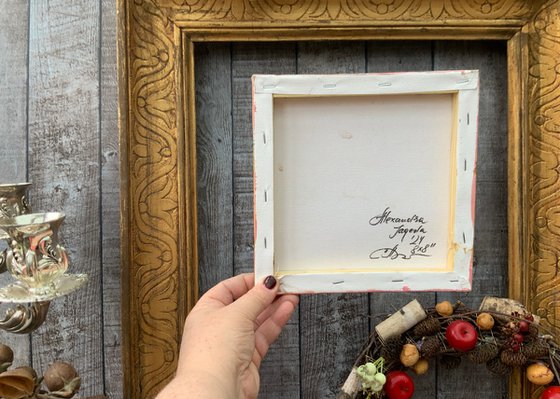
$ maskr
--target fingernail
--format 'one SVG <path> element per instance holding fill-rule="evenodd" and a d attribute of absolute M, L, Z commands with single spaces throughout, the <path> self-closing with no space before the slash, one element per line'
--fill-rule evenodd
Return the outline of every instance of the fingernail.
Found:
<path fill-rule="evenodd" d="M 275 287 L 277 282 L 277 281 L 274 276 L 270 275 L 266 277 L 264 281 L 264 284 L 266 288 L 271 289 Z"/>

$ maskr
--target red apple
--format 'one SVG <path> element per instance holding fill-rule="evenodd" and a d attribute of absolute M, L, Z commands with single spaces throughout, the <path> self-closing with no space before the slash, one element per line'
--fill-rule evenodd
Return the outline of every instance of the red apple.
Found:
<path fill-rule="evenodd" d="M 541 395 L 540 399 L 560 399 L 560 386 L 549 386 L 549 387 L 545 389 Z"/>
<path fill-rule="evenodd" d="M 448 325 L 446 332 L 446 338 L 449 345 L 453 348 L 459 351 L 464 352 L 471 350 L 476 346 L 478 335 L 474 326 L 470 323 L 464 320 L 455 320 Z"/>
<path fill-rule="evenodd" d="M 414 384 L 410 376 L 402 371 L 390 371 L 386 376 L 387 378 L 385 383 L 384 388 L 386 394 L 389 399 L 407 399 L 411 398 L 414 392 Z"/>

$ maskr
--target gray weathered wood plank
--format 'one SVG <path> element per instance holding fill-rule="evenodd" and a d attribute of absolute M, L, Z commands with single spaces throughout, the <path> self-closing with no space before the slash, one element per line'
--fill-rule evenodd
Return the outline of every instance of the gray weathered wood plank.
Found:
<path fill-rule="evenodd" d="M 252 164 L 251 83 L 250 79 L 252 74 L 263 73 L 296 73 L 296 60 L 295 43 L 247 43 L 233 45 L 232 64 L 233 163 L 234 239 L 234 273 L 253 271 L 253 205 Z M 271 348 L 261 367 L 261 390 L 259 398 L 298 398 L 300 394 L 299 337 L 298 316 L 296 312 L 276 342 Z"/>
<path fill-rule="evenodd" d="M 69 273 L 88 273 L 90 281 L 84 288 L 70 295 L 53 301 L 47 321 L 32 337 L 33 364 L 40 373 L 53 361 L 59 359 L 73 363 L 82 377 L 80 395 L 86 397 L 103 393 L 103 327 L 102 322 L 100 212 L 99 117 L 99 33 L 100 7 L 98 2 L 53 0 L 48 2 L 33 1 L 30 8 L 29 103 L 29 175 L 33 177 L 33 201 L 36 209 L 63 211 L 67 216 L 60 236 L 68 251 L 70 260 Z"/>
<path fill-rule="evenodd" d="M 302 295 L 300 305 L 300 325 L 301 345 L 300 352 L 302 391 L 302 398 L 318 398 L 335 397 L 347 377 L 361 347 L 369 334 L 368 307 L 368 294 L 326 294 L 324 295 Z M 362 73 L 366 71 L 365 42 L 303 42 L 298 44 L 298 74 L 347 73 Z"/>
<path fill-rule="evenodd" d="M 197 175 L 199 262 L 199 285 L 201 294 L 223 279 L 231 276 L 233 272 L 233 211 L 232 142 L 231 95 L 231 44 L 210 44 L 200 43 L 195 46 L 195 53 L 197 148 Z"/>
<path fill-rule="evenodd" d="M 103 339 L 104 361 L 104 375 L 105 395 L 112 399 L 120 399 L 123 395 L 123 375 L 121 345 L 121 295 L 120 232 L 120 203 L 119 194 L 120 184 L 118 147 L 119 143 L 117 110 L 118 106 L 116 48 L 116 0 L 101 0 L 101 45 L 100 76 L 100 95 L 101 185 L 101 201 L 100 218 L 102 237 L 102 247 Z"/>
<path fill-rule="evenodd" d="M 472 292 L 462 295 L 447 293 L 438 294 L 438 300 L 459 298 L 472 308 L 477 308 L 484 295 L 507 296 L 507 99 L 507 63 L 505 42 L 436 42 L 434 56 L 434 67 L 439 70 L 452 69 L 480 69 L 480 101 L 478 151 L 474 254 L 477 261 L 474 271 Z M 456 370 L 447 370 L 440 366 L 438 370 L 438 398 L 450 398 L 465 399 L 474 397 L 497 398 L 507 397 L 507 388 L 506 379 L 494 376 L 488 372 L 484 366 L 475 366 L 464 360 L 462 366 Z"/>
<path fill-rule="evenodd" d="M 432 69 L 432 42 L 420 41 L 416 42 L 404 41 L 386 41 L 382 42 L 369 42 L 367 49 L 367 72 L 395 72 L 418 71 L 428 71 Z M 370 293 L 372 328 L 389 314 L 393 313 L 413 299 L 418 299 L 425 307 L 434 306 L 435 297 L 434 293 Z M 430 361 L 431 373 L 415 379 L 415 398 L 434 398 L 436 390 L 436 382 L 435 363 Z"/>
<path fill-rule="evenodd" d="M 389 41 L 385 42 L 369 42 L 367 50 L 368 58 L 368 72 L 395 72 L 428 71 L 432 69 L 432 43 L 425 41 Z M 423 293 L 378 293 L 370 294 L 372 328 L 389 314 L 393 313 L 413 299 L 418 299 L 425 307 L 434 306 L 435 294 L 428 292 Z M 431 361 L 429 373 L 419 378 L 414 377 L 415 385 L 415 397 L 422 398 L 434 398 L 436 390 L 436 381 L 435 362 Z"/>
<path fill-rule="evenodd" d="M 27 61 L 28 39 L 28 1 L 13 2 L 8 0 L 0 0 L 0 6 L 3 11 L 0 15 L 0 72 L 0 135 L 3 144 L 0 148 L 0 159 L 2 163 L 2 173 L 0 177 L 0 183 L 22 182 L 26 180 L 27 165 L 26 154 L 27 112 Z"/>
<path fill-rule="evenodd" d="M 1 165 L 0 183 L 6 183 L 23 182 L 27 180 L 27 141 L 27 61 L 28 39 L 28 1 L 20 1 L 0 0 L 0 54 L 0 139 L 2 143 L 0 147 L 0 161 Z M 0 331 L 0 341 L 13 349 L 15 355 L 14 364 L 21 365 L 30 365 L 30 339 L 28 335 L 19 336 Z M 6 273 L 0 276 L 0 285 L 4 286 L 13 282 L 9 275 Z M 6 246 L 2 241 L 0 245 L 0 251 L 5 250 Z M 3 305 L 0 311 L 3 315 L 7 305 Z"/>

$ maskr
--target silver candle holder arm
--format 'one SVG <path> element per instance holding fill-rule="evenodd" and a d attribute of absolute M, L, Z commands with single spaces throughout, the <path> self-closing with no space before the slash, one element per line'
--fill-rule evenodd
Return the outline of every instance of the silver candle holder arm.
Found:
<path fill-rule="evenodd" d="M 19 334 L 26 334 L 34 331 L 43 324 L 46 318 L 50 304 L 50 300 L 43 302 L 38 302 L 24 305 L 22 304 L 18 304 L 6 311 L 5 319 L 0 320 L 0 329 L 9 332 Z"/>
<path fill-rule="evenodd" d="M 66 250 L 58 241 L 58 232 L 66 215 L 57 212 L 43 213 L 32 213 L 27 203 L 27 190 L 30 183 L 0 184 L 0 239 L 4 239 L 8 246 L 0 255 L 0 273 L 8 272 L 16 282 L 0 288 L 0 303 L 14 304 L 7 311 L 4 319 L 0 321 L 0 329 L 13 333 L 24 334 L 35 330 L 45 321 L 51 300 L 66 295 L 80 288 L 87 280 L 87 274 L 67 274 L 68 258 Z"/>
<path fill-rule="evenodd" d="M 27 191 L 31 183 L 17 183 L 15 184 L 0 184 L 0 220 L 8 220 L 18 215 L 30 213 L 30 210 L 27 199 Z M 0 252 L 0 273 L 7 272 L 6 261 L 7 250 Z M 0 239 L 9 239 L 8 235 L 0 229 Z"/>

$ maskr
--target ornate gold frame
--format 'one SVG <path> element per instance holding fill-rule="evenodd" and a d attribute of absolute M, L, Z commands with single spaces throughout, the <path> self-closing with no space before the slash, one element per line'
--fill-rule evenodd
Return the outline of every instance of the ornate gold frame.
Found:
<path fill-rule="evenodd" d="M 198 290 L 194 81 L 193 43 L 200 41 L 240 41 L 405 39 L 500 39 L 508 42 L 509 124 L 509 295 L 522 301 L 557 331 L 560 326 L 560 307 L 557 296 L 560 241 L 560 107 L 560 0 L 222 0 L 118 0 L 122 199 L 122 297 L 125 398 L 153 397 L 174 372 L 184 318 L 197 299 Z M 523 379 L 514 379 L 510 389 L 512 398 L 531 397 L 530 388 L 523 385 Z"/>

